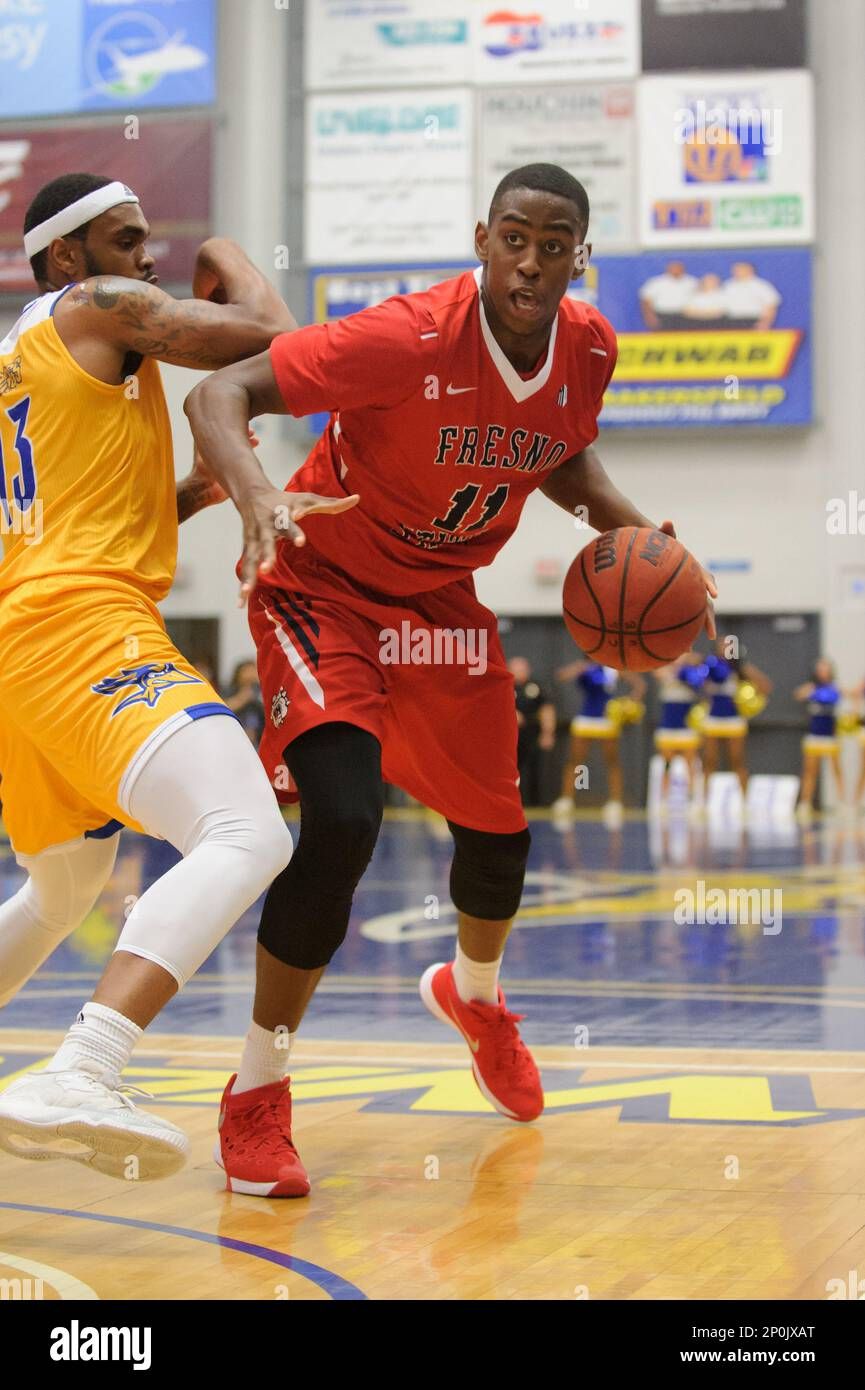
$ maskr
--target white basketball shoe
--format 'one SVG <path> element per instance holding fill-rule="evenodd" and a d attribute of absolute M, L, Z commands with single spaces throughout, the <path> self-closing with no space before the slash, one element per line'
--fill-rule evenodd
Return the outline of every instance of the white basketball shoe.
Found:
<path fill-rule="evenodd" d="M 82 1071 L 29 1073 L 13 1082 L 0 1095 L 0 1149 L 21 1158 L 33 1160 L 71 1159 L 106 1175 L 126 1180 L 151 1180 L 170 1176 L 184 1166 L 191 1145 L 184 1133 L 171 1122 L 137 1108 L 126 1093 L 134 1088 L 122 1086 L 117 1076 L 108 1075 L 102 1080 Z"/>

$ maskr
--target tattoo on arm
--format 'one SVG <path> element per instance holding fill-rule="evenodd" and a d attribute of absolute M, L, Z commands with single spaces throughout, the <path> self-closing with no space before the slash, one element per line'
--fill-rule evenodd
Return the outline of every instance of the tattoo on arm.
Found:
<path fill-rule="evenodd" d="M 177 301 L 149 283 L 106 277 L 100 277 L 80 284 L 70 297 L 73 303 L 95 309 L 113 317 L 121 345 L 143 357 L 153 357 L 179 365 L 206 370 L 218 369 L 226 360 L 225 339 L 219 340 L 219 330 L 226 328 L 225 309 L 204 301 L 193 300 Z"/>

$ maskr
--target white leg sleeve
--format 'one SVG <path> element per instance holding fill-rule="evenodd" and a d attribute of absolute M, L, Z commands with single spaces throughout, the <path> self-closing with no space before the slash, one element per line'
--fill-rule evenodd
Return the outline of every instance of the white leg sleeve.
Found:
<path fill-rule="evenodd" d="M 0 1007 L 9 1002 L 58 946 L 84 921 L 99 897 L 112 872 L 118 847 L 118 836 L 107 840 L 83 839 L 36 856 L 17 855 L 18 862 L 30 875 L 20 891 L 0 907 Z"/>
<path fill-rule="evenodd" d="M 128 796 L 129 813 L 152 834 L 172 843 L 185 858 L 142 895 L 128 918 L 116 948 L 150 959 L 171 973 L 182 987 L 242 915 L 288 864 L 293 844 L 263 767 L 244 730 L 234 719 L 215 715 L 181 727 L 154 753 L 138 775 Z"/>

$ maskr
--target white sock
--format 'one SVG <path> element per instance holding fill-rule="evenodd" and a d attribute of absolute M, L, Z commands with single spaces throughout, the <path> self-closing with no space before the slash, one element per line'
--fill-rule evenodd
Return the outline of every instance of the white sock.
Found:
<path fill-rule="evenodd" d="M 75 1023 L 71 1027 L 59 1049 L 46 1068 L 48 1072 L 69 1071 L 85 1071 L 100 1077 L 108 1072 L 120 1075 L 128 1063 L 135 1045 L 144 1030 L 115 1010 L 99 1004 L 90 1002 L 85 1004 Z"/>
<path fill-rule="evenodd" d="M 465 1002 L 476 1000 L 491 1004 L 498 1004 L 498 982 L 502 958 L 489 963 L 479 963 L 468 958 L 457 943 L 453 972 L 454 983 L 461 999 Z"/>
<path fill-rule="evenodd" d="M 252 1021 L 248 1032 L 236 1080 L 232 1089 L 234 1095 L 281 1081 L 286 1074 L 289 1057 L 296 1035 L 283 1030 L 274 1031 L 266 1030 Z"/>

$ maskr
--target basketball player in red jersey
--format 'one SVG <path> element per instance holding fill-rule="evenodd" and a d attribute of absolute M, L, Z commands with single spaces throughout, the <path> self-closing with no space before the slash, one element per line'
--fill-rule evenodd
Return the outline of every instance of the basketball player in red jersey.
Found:
<path fill-rule="evenodd" d="M 612 486 L 591 446 L 616 357 L 615 331 L 594 307 L 565 298 L 569 282 L 583 271 L 589 208 L 584 187 L 558 166 L 538 164 L 516 170 L 503 180 L 475 237 L 480 267 L 419 294 L 399 297 L 338 322 L 299 330 L 276 339 L 269 353 L 215 374 L 194 390 L 186 406 L 199 451 L 244 518 L 243 595 L 248 598 L 268 722 L 260 752 L 271 780 L 301 802 L 301 830 L 295 854 L 268 894 L 259 931 L 257 985 L 253 1020 L 239 1072 L 223 1095 L 218 1153 L 230 1190 L 270 1196 L 306 1194 L 309 1182 L 292 1140 L 287 1057 L 306 1006 L 347 929 L 353 894 L 373 852 L 381 821 L 383 778 L 447 817 L 455 844 L 450 886 L 460 925 L 455 961 L 429 966 L 420 984 L 424 1004 L 467 1039 L 476 1083 L 495 1108 L 515 1120 L 532 1121 L 544 1108 L 540 1077 L 497 982 L 504 945 L 520 900 L 530 839 L 518 789 L 513 683 L 498 639 L 496 618 L 476 598 L 472 571 L 490 562 L 515 529 L 527 496 L 537 488 L 566 511 L 585 504 L 594 528 L 653 525 Z M 248 421 L 263 413 L 307 414 L 332 411 L 329 427 L 287 489 L 360 500 L 334 524 L 312 518 L 300 528 L 286 516 L 285 497 L 265 478 L 247 439 Z"/>

